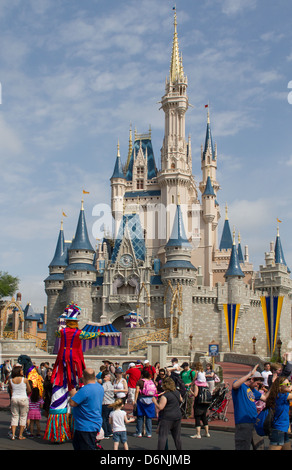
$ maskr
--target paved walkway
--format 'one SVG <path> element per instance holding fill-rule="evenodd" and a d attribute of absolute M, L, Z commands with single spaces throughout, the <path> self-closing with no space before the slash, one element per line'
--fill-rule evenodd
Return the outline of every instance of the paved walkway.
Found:
<path fill-rule="evenodd" d="M 229 363 L 220 363 L 223 369 L 223 378 L 225 383 L 228 384 L 230 390 L 229 394 L 230 400 L 227 407 L 226 414 L 226 421 L 222 419 L 213 419 L 210 423 L 210 429 L 219 429 L 227 431 L 234 431 L 234 424 L 233 405 L 231 397 L 231 390 L 232 382 L 236 379 L 248 373 L 251 369 L 251 367 L 246 365 Z M 6 390 L 4 391 L 0 391 L 0 410 L 9 408 L 10 403 L 9 396 Z M 182 419 L 182 426 L 195 427 L 194 418 L 190 418 L 188 419 Z"/>

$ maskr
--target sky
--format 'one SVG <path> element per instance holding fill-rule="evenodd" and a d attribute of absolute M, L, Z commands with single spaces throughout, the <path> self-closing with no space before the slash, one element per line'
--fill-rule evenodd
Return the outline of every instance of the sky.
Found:
<path fill-rule="evenodd" d="M 173 3 L 168 0 L 82 0 L 10 0 L 0 2 L 0 160 L 1 170 L 0 199 L 0 270 L 19 277 L 23 307 L 29 301 L 36 312 L 42 311 L 46 301 L 43 281 L 49 274 L 48 266 L 54 254 L 63 211 L 65 239 L 74 237 L 80 209 L 83 189 L 90 193 L 83 196 L 89 235 L 95 247 L 96 206 L 100 204 L 110 205 L 110 182 L 119 143 L 122 162 L 126 162 L 130 126 L 139 133 L 147 132 L 150 124 L 156 164 L 160 169 L 160 153 L 164 132 L 164 115 L 158 104 L 164 94 L 165 79 L 169 72 L 173 34 Z M 278 223 L 287 265 L 292 267 L 292 208 L 291 201 L 292 149 L 291 145 L 292 95 L 292 5 L 290 0 L 176 0 L 179 46 L 183 59 L 184 71 L 188 78 L 188 96 L 191 104 L 186 115 L 186 135 L 191 135 L 194 178 L 198 184 L 201 180 L 201 145 L 205 141 L 206 111 L 205 104 L 209 103 L 213 140 L 217 143 L 218 159 L 217 179 L 221 188 L 217 196 L 221 209 L 219 232 L 220 239 L 227 203 L 230 226 L 240 232 L 242 245 L 248 245 L 250 259 L 256 272 L 264 261 L 271 241 L 275 241 Z"/>

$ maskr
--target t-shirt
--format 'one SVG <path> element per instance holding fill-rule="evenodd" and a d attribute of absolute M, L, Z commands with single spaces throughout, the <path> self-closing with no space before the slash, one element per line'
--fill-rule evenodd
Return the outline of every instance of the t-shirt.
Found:
<path fill-rule="evenodd" d="M 102 425 L 102 405 L 104 394 L 104 390 L 101 384 L 97 383 L 89 383 L 91 384 L 84 385 L 72 398 L 73 401 L 79 405 L 75 407 L 72 407 L 72 411 L 75 422 L 75 426 L 76 430 L 82 431 L 93 432 L 98 432 Z"/>
<path fill-rule="evenodd" d="M 252 389 L 244 383 L 237 389 L 232 389 L 232 396 L 234 408 L 234 414 L 235 424 L 251 423 L 255 423 L 257 416 L 257 410 L 256 406 L 255 401 L 261 399 L 261 394 L 257 389 Z"/>
<path fill-rule="evenodd" d="M 268 387 L 268 376 L 273 374 L 271 373 L 273 372 L 269 371 L 263 370 L 261 374 L 264 379 L 264 380 L 263 384 Z"/>
<path fill-rule="evenodd" d="M 144 366 L 144 370 L 148 371 L 150 374 L 150 378 L 153 379 L 155 374 L 156 374 L 156 371 L 154 367 L 150 365 L 148 366 Z"/>
<path fill-rule="evenodd" d="M 136 388 L 137 381 L 140 379 L 141 375 L 141 369 L 140 369 L 136 367 L 132 367 L 126 371 L 126 376 L 127 374 L 129 375 L 128 382 L 128 387 L 131 388 Z"/>
<path fill-rule="evenodd" d="M 112 383 L 109 381 L 102 383 L 102 385 L 104 390 L 103 405 L 107 405 L 113 403 L 114 403 L 115 399 L 114 391 L 114 387 Z"/>
<path fill-rule="evenodd" d="M 290 403 L 287 399 L 288 395 L 288 393 L 279 393 L 276 399 L 275 413 L 272 428 L 275 429 L 285 432 L 287 432 L 289 427 L 289 409 Z"/>
<path fill-rule="evenodd" d="M 194 371 L 190 369 L 188 370 L 184 370 L 181 372 L 180 373 L 181 378 L 184 383 L 184 384 L 188 384 L 192 382 L 192 380 L 195 375 L 195 371 Z"/>
<path fill-rule="evenodd" d="M 127 431 L 126 430 L 125 419 L 126 413 L 124 410 L 118 409 L 120 410 L 115 410 L 110 413 L 109 418 L 113 419 L 112 420 L 112 428 L 113 432 Z"/>

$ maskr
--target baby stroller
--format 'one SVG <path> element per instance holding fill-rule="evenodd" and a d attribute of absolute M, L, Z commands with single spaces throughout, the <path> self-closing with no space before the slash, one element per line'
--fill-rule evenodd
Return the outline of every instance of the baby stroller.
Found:
<path fill-rule="evenodd" d="M 228 384 L 223 383 L 216 387 L 212 395 L 212 401 L 209 407 L 208 406 L 207 417 L 208 421 L 211 421 L 213 419 L 218 419 L 223 420 L 227 423 L 228 419 L 226 415 L 229 403 L 231 399 L 231 396 L 229 392 L 229 388 Z"/>
<path fill-rule="evenodd" d="M 182 413 L 182 417 L 183 419 L 187 419 L 188 418 L 187 411 L 187 405 L 188 395 L 187 393 L 182 397 L 183 399 L 183 400 L 180 405 L 181 413 Z"/>

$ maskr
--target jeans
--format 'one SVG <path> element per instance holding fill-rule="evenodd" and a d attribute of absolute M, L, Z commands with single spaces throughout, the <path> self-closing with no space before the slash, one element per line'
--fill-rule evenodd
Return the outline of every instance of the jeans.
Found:
<path fill-rule="evenodd" d="M 109 419 L 109 414 L 111 413 L 112 409 L 107 406 L 109 405 L 102 405 L 102 417 L 103 421 L 102 425 L 104 432 L 105 437 L 109 437 L 112 433 L 111 424 L 110 426 Z"/>
<path fill-rule="evenodd" d="M 152 434 L 152 418 L 150 418 L 143 416 L 137 416 L 136 430 L 136 434 L 142 434 L 142 430 L 144 419 L 145 417 L 145 428 L 147 436 L 153 435 Z"/>
<path fill-rule="evenodd" d="M 254 427 L 254 423 L 243 423 L 241 424 L 236 424 L 235 427 L 235 450 L 250 450 L 252 440 L 252 436 Z"/>

